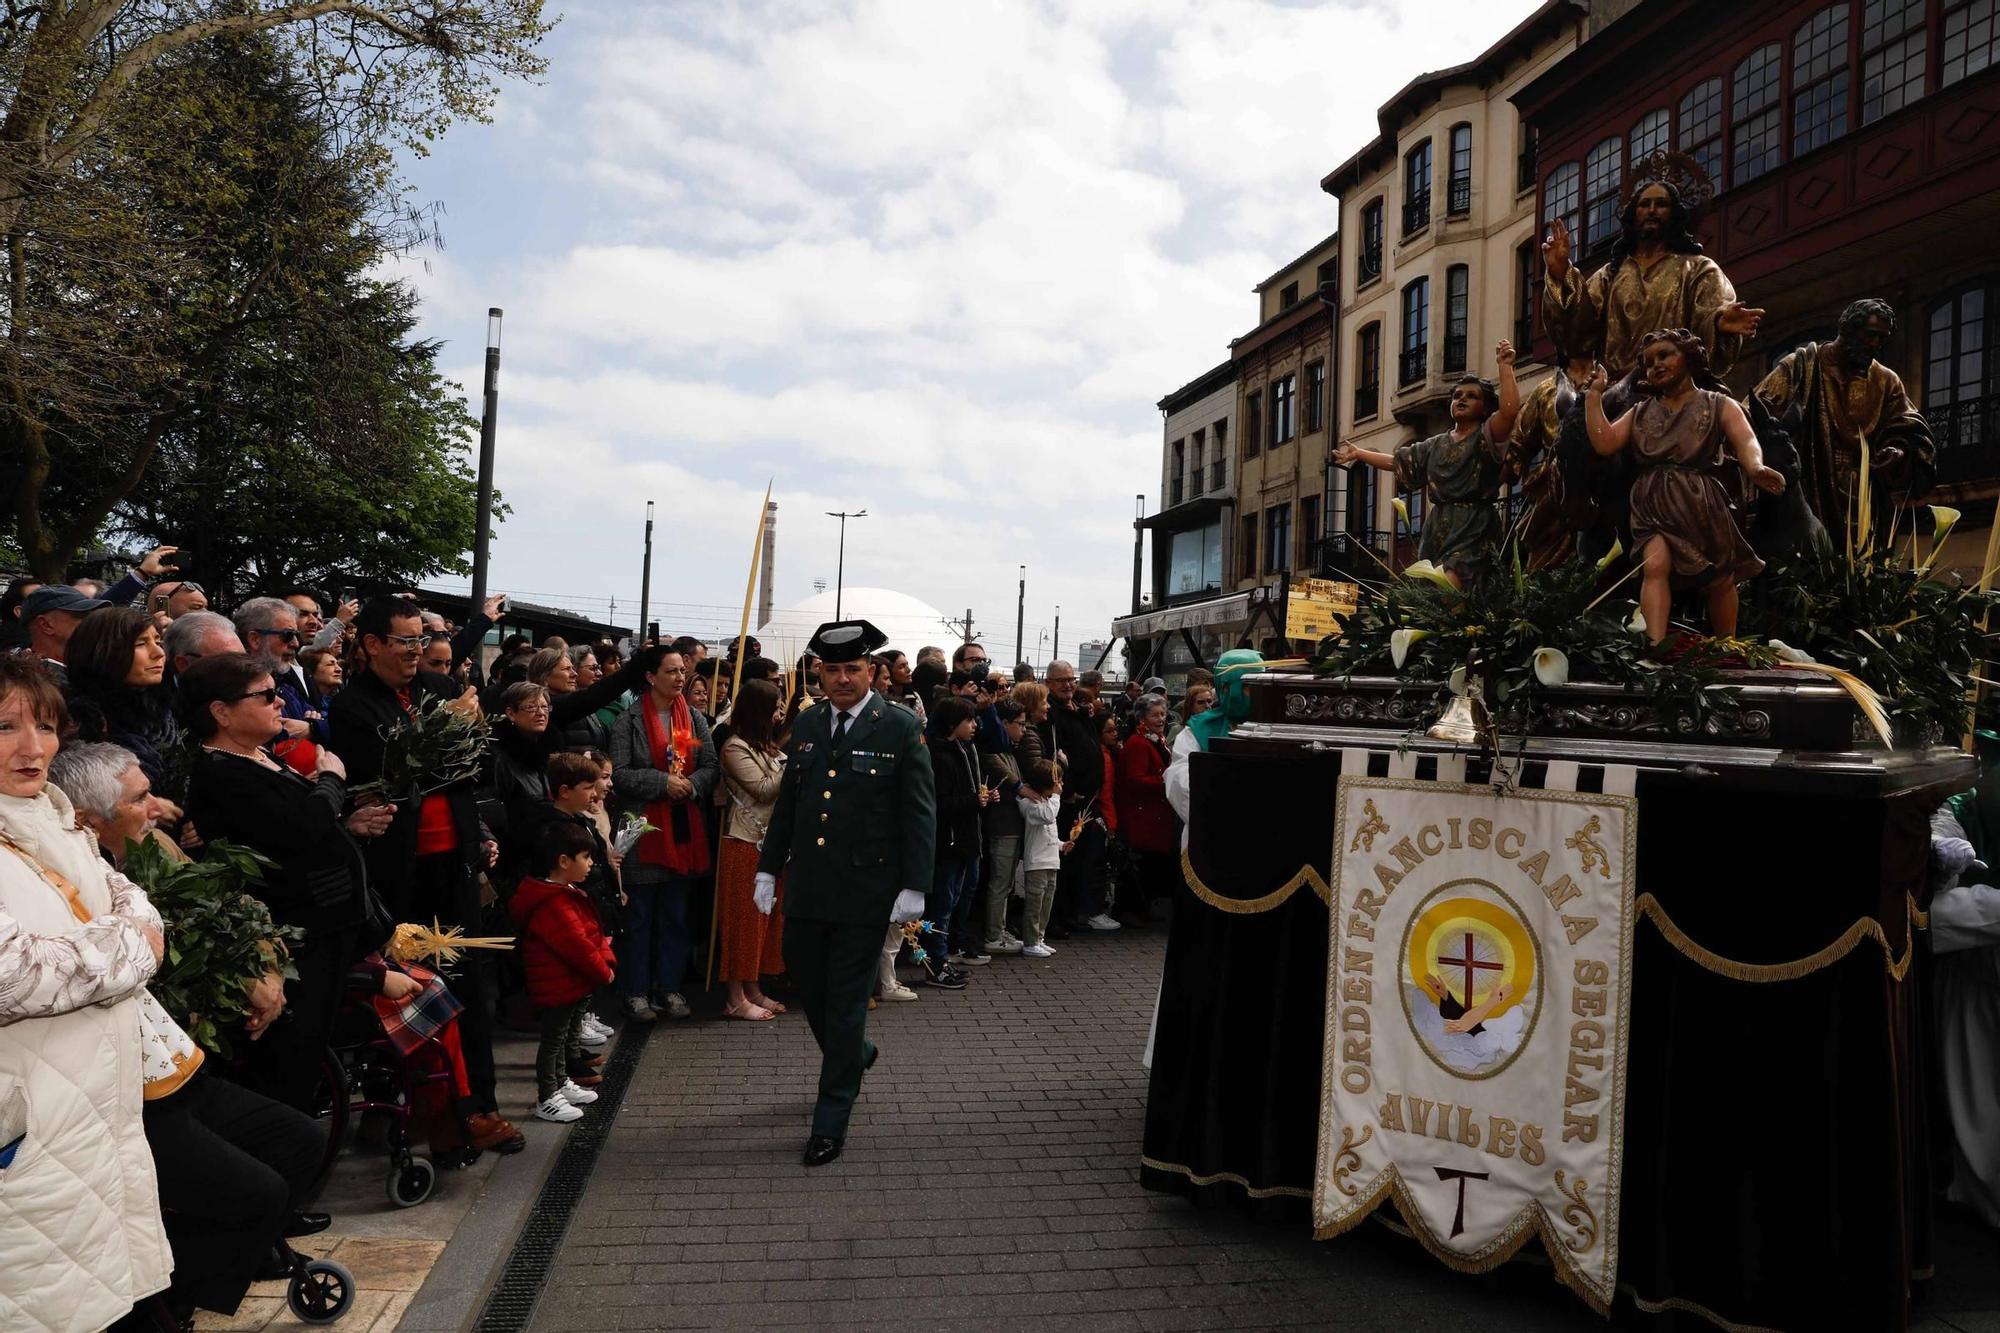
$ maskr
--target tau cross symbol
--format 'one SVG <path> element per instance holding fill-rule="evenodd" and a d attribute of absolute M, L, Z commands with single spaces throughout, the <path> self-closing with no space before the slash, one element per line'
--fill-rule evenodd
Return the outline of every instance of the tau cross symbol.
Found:
<path fill-rule="evenodd" d="M 1363 804 L 1364 819 L 1358 828 L 1350 845 L 1350 852 L 1357 851 L 1372 852 L 1373 842 L 1376 836 L 1390 833 L 1390 825 L 1379 813 L 1373 801 L 1369 799 Z"/>
<path fill-rule="evenodd" d="M 1439 964 L 1461 969 L 1465 974 L 1464 1003 L 1468 1009 L 1473 1005 L 1477 970 L 1505 971 L 1502 963 L 1485 961 L 1476 957 L 1474 952 L 1475 938 L 1471 931 L 1464 934 L 1464 955 L 1457 958 L 1440 955 Z"/>
<path fill-rule="evenodd" d="M 1441 1181 L 1457 1180 L 1458 1184 L 1458 1198 L 1453 1224 L 1449 1238 L 1455 1238 L 1464 1232 L 1463 1220 L 1466 1186 L 1466 1180 L 1485 1180 L 1490 1178 L 1490 1172 L 1476 1172 L 1444 1167 L 1435 1167 L 1436 1174 Z"/>

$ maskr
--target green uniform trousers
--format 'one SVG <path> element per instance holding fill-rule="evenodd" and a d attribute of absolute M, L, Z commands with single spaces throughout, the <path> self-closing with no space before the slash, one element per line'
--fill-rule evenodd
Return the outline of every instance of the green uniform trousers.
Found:
<path fill-rule="evenodd" d="M 843 1140 L 866 1066 L 874 1053 L 865 1036 L 869 1000 L 875 985 L 883 942 L 883 927 L 786 918 L 782 952 L 788 973 L 798 992 L 809 1024 L 822 1053 L 822 1065 L 811 1133 Z"/>

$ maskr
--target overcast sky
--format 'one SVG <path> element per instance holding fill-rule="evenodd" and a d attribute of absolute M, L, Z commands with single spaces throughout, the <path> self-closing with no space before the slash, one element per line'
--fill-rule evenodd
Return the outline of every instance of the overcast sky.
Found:
<path fill-rule="evenodd" d="M 546 83 L 505 87 L 493 125 L 457 127 L 408 173 L 417 200 L 442 204 L 445 245 L 402 266 L 426 297 L 426 326 L 477 409 L 486 307 L 506 308 L 497 479 L 514 511 L 494 541 L 492 588 L 631 621 L 638 602 L 644 501 L 658 501 L 652 604 L 666 631 L 733 634 L 764 482 L 779 504 L 777 603 L 789 605 L 835 577 L 836 509 L 870 511 L 847 526 L 846 583 L 892 587 L 976 620 L 996 660 L 1012 657 L 1017 564 L 1028 564 L 1028 647 L 1061 605 L 1063 644 L 1100 635 L 1129 607 L 1133 494 L 1159 506 L 1160 396 L 1225 358 L 1228 341 L 1257 323 L 1252 285 L 1336 228 L 1336 208 L 1317 181 L 1374 133 L 1374 108 L 1418 73 L 1467 60 L 1535 8 L 1529 0 L 1152 0 L 665 3 L 661 0 L 573 0 L 549 45 Z"/>

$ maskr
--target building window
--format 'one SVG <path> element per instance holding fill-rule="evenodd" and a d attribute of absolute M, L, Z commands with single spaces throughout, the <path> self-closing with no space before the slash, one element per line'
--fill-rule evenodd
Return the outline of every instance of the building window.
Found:
<path fill-rule="evenodd" d="M 1599 142 L 1589 153 L 1585 165 L 1586 217 L 1583 248 L 1593 252 L 1608 247 L 1620 230 L 1619 193 L 1622 181 L 1621 139 L 1611 136 Z"/>
<path fill-rule="evenodd" d="M 1408 493 L 1404 503 L 1409 515 L 1407 534 L 1413 541 L 1420 536 L 1426 512 L 1427 490 L 1422 487 Z"/>
<path fill-rule="evenodd" d="M 1349 533 L 1364 539 L 1371 539 L 1376 530 L 1377 500 L 1377 483 L 1375 470 L 1364 464 L 1355 464 L 1348 468 L 1346 482 L 1347 500 L 1346 529 Z"/>
<path fill-rule="evenodd" d="M 1189 495 L 1198 495 L 1203 492 L 1206 455 L 1205 430 L 1198 429 L 1190 436 L 1192 461 L 1189 477 Z"/>
<path fill-rule="evenodd" d="M 1307 496 L 1299 500 L 1298 542 L 1298 554 L 1293 567 L 1310 571 L 1317 565 L 1314 548 L 1323 536 L 1320 530 L 1320 499 L 1316 496 Z"/>
<path fill-rule="evenodd" d="M 1774 42 L 1754 52 L 1735 67 L 1732 76 L 1732 186 L 1742 185 L 1766 173 L 1782 161 L 1782 139 L 1779 102 L 1782 67 L 1781 47 Z"/>
<path fill-rule="evenodd" d="M 1408 236 L 1427 227 L 1430 220 L 1432 173 L 1432 142 L 1427 138 L 1405 156 L 1403 235 Z"/>
<path fill-rule="evenodd" d="M 1264 569 L 1267 574 L 1291 569 L 1291 505 L 1283 504 L 1269 508 L 1264 513 L 1266 541 L 1264 559 Z"/>
<path fill-rule="evenodd" d="M 1308 364 L 1305 369 L 1305 431 L 1310 434 L 1321 431 L 1325 424 L 1325 401 L 1326 371 L 1324 361 L 1317 360 Z"/>
<path fill-rule="evenodd" d="M 1521 357 L 1525 360 L 1533 344 L 1534 316 L 1539 284 L 1539 239 L 1532 237 L 1517 248 L 1515 268 L 1516 296 L 1512 339 Z"/>
<path fill-rule="evenodd" d="M 1429 288 L 1427 276 L 1417 279 L 1405 286 L 1402 296 L 1403 332 L 1399 384 L 1406 387 L 1421 382 L 1427 374 L 1428 348 Z"/>
<path fill-rule="evenodd" d="M 1677 142 L 1679 150 L 1697 162 L 1717 189 L 1721 188 L 1723 159 L 1723 98 L 1721 77 L 1715 77 L 1698 84 L 1682 97 L 1678 107 L 1679 129 Z"/>
<path fill-rule="evenodd" d="M 1925 383 L 1925 409 L 1939 446 L 1939 481 L 1954 481 L 1993 476 L 2000 446 L 2000 364 L 1985 326 L 1994 301 L 1994 285 L 1990 281 L 1974 284 L 1940 301 L 1929 314 Z"/>
<path fill-rule="evenodd" d="M 1581 173 L 1578 163 L 1564 163 L 1549 173 L 1545 183 L 1542 222 L 1544 231 L 1549 230 L 1554 222 L 1560 220 L 1571 235 L 1574 244 L 1581 244 L 1580 213 L 1579 209 Z"/>
<path fill-rule="evenodd" d="M 1924 0 L 1865 0 L 1863 9 L 1861 125 L 1868 125 L 1920 98 L 1924 91 L 1927 45 Z"/>
<path fill-rule="evenodd" d="M 1464 265 L 1454 265 L 1447 269 L 1447 303 L 1443 369 L 1447 372 L 1461 372 L 1466 369 L 1469 316 L 1469 268 Z"/>
<path fill-rule="evenodd" d="M 1941 70 L 1941 85 L 1948 86 L 2000 62 L 2000 0 L 1971 0 L 1967 3 L 1948 4 L 1943 17 L 1943 60 Z"/>
<path fill-rule="evenodd" d="M 1521 126 L 1522 145 L 1517 158 L 1517 193 L 1533 189 L 1536 181 L 1536 159 L 1537 155 L 1535 133 L 1524 122 Z"/>
<path fill-rule="evenodd" d="M 1357 287 L 1379 278 L 1382 272 L 1384 237 L 1384 200 L 1378 198 L 1365 205 L 1362 211 L 1362 244 L 1357 260 Z"/>
<path fill-rule="evenodd" d="M 1668 147 L 1670 142 L 1669 125 L 1669 112 L 1664 106 L 1645 114 L 1633 127 L 1628 136 L 1629 161 L 1635 163 L 1648 154 Z"/>
<path fill-rule="evenodd" d="M 1279 297 L 1279 306 L 1281 310 L 1290 308 L 1298 303 L 1299 291 L 1297 281 L 1282 287 Z"/>
<path fill-rule="evenodd" d="M 1318 266 L 1316 272 L 1316 292 L 1323 299 L 1337 298 L 1338 293 L 1337 260 L 1328 260 Z"/>
<path fill-rule="evenodd" d="M 1240 579 L 1248 580 L 1255 579 L 1257 575 L 1258 529 L 1257 515 L 1253 513 L 1244 516 L 1241 520 L 1241 536 L 1239 548 Z"/>
<path fill-rule="evenodd" d="M 1212 433 L 1215 445 L 1209 487 L 1211 491 L 1218 491 L 1224 488 L 1226 477 L 1226 464 L 1228 457 L 1227 436 L 1228 424 L 1227 420 L 1218 420 L 1214 424 Z"/>
<path fill-rule="evenodd" d="M 1184 488 L 1185 440 L 1175 440 L 1171 446 L 1171 460 L 1168 505 L 1178 505 L 1184 501 Z"/>
<path fill-rule="evenodd" d="M 1473 162 L 1472 128 L 1469 124 L 1459 124 L 1450 130 L 1450 154 L 1447 210 L 1450 215 L 1461 215 L 1469 213 L 1471 208 Z"/>
<path fill-rule="evenodd" d="M 1381 339 L 1382 326 L 1379 321 L 1368 324 L 1360 330 L 1357 341 L 1354 405 L 1354 419 L 1359 422 L 1376 416 L 1379 411 Z"/>
<path fill-rule="evenodd" d="M 1245 431 L 1243 435 L 1243 452 L 1246 460 L 1258 456 L 1261 447 L 1262 401 L 1260 392 L 1252 391 L 1245 394 L 1244 409 Z"/>
<path fill-rule="evenodd" d="M 1844 0 L 1809 17 L 1793 37 L 1793 156 L 1801 155 L 1832 141 L 1846 132 L 1848 125 L 1848 42 L 1851 9 Z"/>
<path fill-rule="evenodd" d="M 1296 433 L 1295 409 L 1296 405 L 1296 374 L 1288 374 L 1273 381 L 1270 386 L 1270 432 L 1269 447 L 1274 448 L 1293 439 Z"/>

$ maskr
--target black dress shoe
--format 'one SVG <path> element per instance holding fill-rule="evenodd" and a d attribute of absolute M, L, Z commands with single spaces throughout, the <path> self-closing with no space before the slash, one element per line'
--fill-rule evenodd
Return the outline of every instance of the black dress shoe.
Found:
<path fill-rule="evenodd" d="M 822 1135 L 812 1135 L 809 1139 L 803 1157 L 803 1164 L 809 1167 L 819 1166 L 832 1162 L 840 1156 L 844 1140 Z"/>
<path fill-rule="evenodd" d="M 324 1231 L 331 1226 L 333 1219 L 332 1214 L 321 1212 L 301 1212 L 293 1212 L 285 1222 L 282 1233 L 287 1238 L 301 1237 Z"/>
<path fill-rule="evenodd" d="M 292 1260 L 276 1248 L 268 1250 L 252 1278 L 256 1281 L 267 1281 L 287 1279 L 292 1276 L 294 1266 Z"/>

